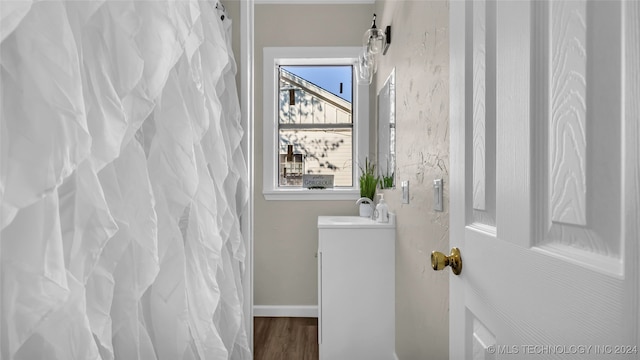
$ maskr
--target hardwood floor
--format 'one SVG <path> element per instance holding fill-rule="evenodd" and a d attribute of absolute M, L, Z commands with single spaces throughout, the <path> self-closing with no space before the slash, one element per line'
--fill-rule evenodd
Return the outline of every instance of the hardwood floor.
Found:
<path fill-rule="evenodd" d="M 316 360 L 319 358 L 318 341 L 318 318 L 256 317 L 254 317 L 254 360 Z"/>

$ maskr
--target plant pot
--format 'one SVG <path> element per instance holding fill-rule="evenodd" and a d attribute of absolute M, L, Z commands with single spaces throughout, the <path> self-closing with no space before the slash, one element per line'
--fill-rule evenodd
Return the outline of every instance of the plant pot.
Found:
<path fill-rule="evenodd" d="M 372 204 L 365 203 L 361 203 L 359 206 L 359 215 L 362 217 L 367 217 L 371 218 L 373 213 L 373 209 L 371 205 Z"/>

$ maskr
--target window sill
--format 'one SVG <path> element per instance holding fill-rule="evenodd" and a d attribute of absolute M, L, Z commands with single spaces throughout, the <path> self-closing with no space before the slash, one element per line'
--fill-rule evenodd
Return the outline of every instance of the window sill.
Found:
<path fill-rule="evenodd" d="M 316 190 L 304 189 L 288 189 L 268 190 L 264 190 L 263 194 L 266 200 L 302 200 L 317 201 L 340 200 L 349 200 L 354 201 L 360 198 L 360 193 L 358 189 L 335 189 Z"/>

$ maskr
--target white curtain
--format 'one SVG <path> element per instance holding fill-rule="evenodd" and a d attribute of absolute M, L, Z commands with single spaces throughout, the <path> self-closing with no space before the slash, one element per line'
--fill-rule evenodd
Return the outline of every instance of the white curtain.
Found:
<path fill-rule="evenodd" d="M 189 359 L 252 359 L 244 325 L 242 279 L 245 251 L 239 218 L 248 202 L 246 165 L 241 147 L 242 130 L 235 78 L 237 70 L 231 47 L 231 19 L 212 2 L 179 0 L 130 1 L 4 1 L 0 1 L 0 98 L 0 358 L 37 360 L 110 359 L 170 360 Z"/>

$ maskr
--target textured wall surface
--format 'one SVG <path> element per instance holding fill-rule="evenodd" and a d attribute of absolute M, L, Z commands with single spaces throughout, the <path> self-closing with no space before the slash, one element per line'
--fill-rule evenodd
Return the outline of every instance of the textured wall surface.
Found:
<path fill-rule="evenodd" d="M 254 265 L 254 305 L 317 305 L 317 260 L 315 256 L 318 244 L 317 219 L 318 215 L 357 215 L 355 201 L 266 201 L 262 194 L 262 181 L 263 87 L 263 47 L 309 46 L 357 46 L 361 44 L 363 33 L 369 25 L 374 4 L 352 5 L 291 5 L 257 4 L 255 8 L 255 146 L 255 184 Z"/>
<path fill-rule="evenodd" d="M 375 2 L 380 26 L 392 25 L 392 43 L 386 55 L 379 58 L 376 86 L 377 93 L 394 67 L 396 71 L 397 181 L 410 180 L 410 204 L 402 204 L 400 188 L 385 191 L 385 197 L 392 211 L 397 213 L 398 223 L 396 251 L 396 352 L 400 360 L 431 359 L 448 359 L 448 318 L 449 270 L 435 273 L 430 266 L 430 254 L 433 249 L 448 253 L 449 237 L 448 177 L 449 173 L 449 77 L 448 1 L 408 1 L 387 0 Z M 433 179 L 444 178 L 444 212 L 433 212 Z"/>

